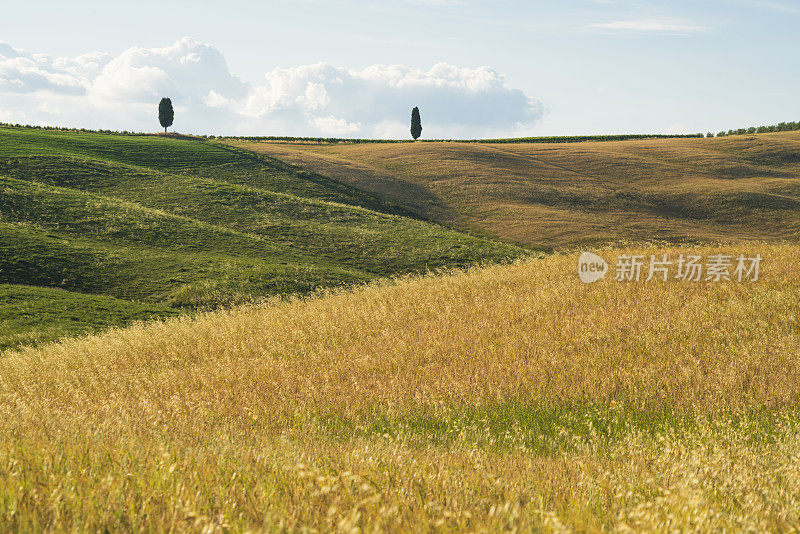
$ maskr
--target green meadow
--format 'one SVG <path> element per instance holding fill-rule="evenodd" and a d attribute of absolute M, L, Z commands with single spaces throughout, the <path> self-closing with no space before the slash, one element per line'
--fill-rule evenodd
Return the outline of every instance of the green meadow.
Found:
<path fill-rule="evenodd" d="M 0 349 L 35 343 L 136 321 L 243 303 L 279 295 L 306 294 L 326 288 L 359 284 L 381 277 L 500 261 L 526 254 L 520 247 L 470 235 L 422 220 L 381 197 L 261 155 L 200 138 L 181 136 L 122 135 L 0 127 L 0 296 Z M 27 314 L 40 320 L 19 318 L 20 301 L 28 302 Z"/>

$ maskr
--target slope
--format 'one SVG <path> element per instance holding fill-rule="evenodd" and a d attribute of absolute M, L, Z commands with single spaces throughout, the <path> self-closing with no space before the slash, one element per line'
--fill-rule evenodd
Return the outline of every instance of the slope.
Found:
<path fill-rule="evenodd" d="M 775 531 L 796 529 L 800 510 L 800 473 L 797 468 L 800 393 L 799 248 L 796 244 L 748 246 L 600 250 L 611 264 L 622 255 L 763 256 L 759 281 L 697 282 L 617 282 L 612 278 L 585 286 L 576 275 L 577 254 L 554 254 L 545 259 L 372 285 L 311 299 L 283 301 L 125 329 L 0 358 L 0 529 L 28 531 L 212 530 L 481 531 L 659 531 L 664 530 Z"/>
<path fill-rule="evenodd" d="M 238 303 L 273 295 L 311 292 L 320 288 L 359 283 L 382 276 L 461 266 L 483 261 L 499 261 L 525 253 L 522 249 L 448 229 L 403 215 L 405 210 L 393 206 L 374 195 L 312 173 L 297 170 L 274 160 L 202 139 L 48 131 L 18 128 L 0 128 L 0 283 L 58 288 L 69 291 L 189 310 Z M 76 305 L 89 305 L 95 301 L 77 298 Z"/>
<path fill-rule="evenodd" d="M 735 242 L 751 240 L 797 240 L 800 230 L 800 131 L 703 139 L 659 139 L 551 144 L 520 143 L 516 144 L 456 143 L 350 144 L 281 143 L 227 141 L 231 144 L 275 157 L 381 195 L 431 221 L 517 243 L 558 248 L 622 241 L 666 240 L 672 242 Z"/>

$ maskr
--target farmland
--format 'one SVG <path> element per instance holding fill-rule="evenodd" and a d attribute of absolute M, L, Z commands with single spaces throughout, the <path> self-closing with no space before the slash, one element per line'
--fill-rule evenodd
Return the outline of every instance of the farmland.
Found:
<path fill-rule="evenodd" d="M 577 254 L 564 254 L 439 276 L 409 277 L 306 299 L 283 300 L 130 328 L 7 355 L 0 362 L 0 523 L 2 530 L 337 530 L 341 531 L 474 530 L 791 530 L 799 527 L 800 477 L 797 471 L 800 328 L 797 317 L 799 252 L 796 244 L 600 250 L 610 262 L 622 254 L 763 255 L 763 269 L 758 282 L 603 281 L 584 286 L 576 277 Z"/>
<path fill-rule="evenodd" d="M 524 245 L 561 249 L 600 244 L 656 242 L 687 243 L 745 242 L 751 240 L 776 242 L 797 241 L 800 227 L 800 131 L 701 139 L 655 139 L 570 143 L 457 143 L 351 144 L 227 141 L 233 145 L 279 158 L 374 193 L 421 216 L 444 225 Z"/>
<path fill-rule="evenodd" d="M 800 369 L 798 202 L 800 137 L 792 132 L 711 139 L 652 139 L 536 145 L 528 143 L 277 143 L 0 128 L 0 447 L 0 530 L 5 531 L 632 531 L 790 531 L 800 529 L 799 433 Z M 762 258 L 758 278 L 680 280 L 674 276 L 617 282 L 614 270 L 621 258 L 681 257 Z M 609 275 L 591 285 L 580 282 L 575 269 L 583 247 L 609 260 Z"/>
<path fill-rule="evenodd" d="M 800 533 L 800 72 L 800 0 L 507 2 L 448 0 L 383 1 L 83 2 L 5 2 L 0 26 L 0 534 L 539 534 Z"/>

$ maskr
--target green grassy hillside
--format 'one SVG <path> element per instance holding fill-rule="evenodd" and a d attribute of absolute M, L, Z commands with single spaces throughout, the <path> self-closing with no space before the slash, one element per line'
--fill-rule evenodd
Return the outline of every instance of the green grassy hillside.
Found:
<path fill-rule="evenodd" d="M 382 276 L 501 260 L 523 254 L 523 249 L 495 241 L 482 239 L 407 216 L 411 212 L 351 186 L 239 149 L 201 139 L 66 132 L 0 127 L 0 284 L 6 284 L 0 304 L 0 348 L 29 341 L 40 341 L 144 318 L 242 302 L 273 295 L 310 292 L 320 288 L 363 282 Z M 29 314 L 40 319 L 16 320 L 13 310 L 24 300 L 20 295 L 30 296 Z M 70 297 L 77 314 L 43 313 L 50 300 L 67 309 Z M 63 290 L 54 292 L 20 287 L 33 286 Z"/>
<path fill-rule="evenodd" d="M 228 143 L 290 162 L 380 195 L 431 221 L 527 245 L 541 245 L 556 248 L 572 248 L 589 244 L 655 240 L 680 242 L 796 241 L 800 235 L 800 131 L 703 139 L 659 139 L 551 144 L 435 143 L 349 144 L 279 143 L 232 141 Z"/>
<path fill-rule="evenodd" d="M 99 295 L 91 295 L 44 287 L 35 287 L 0 284 L 0 350 L 26 345 L 33 345 L 63 337 L 79 335 L 89 330 L 98 330 L 114 326 L 124 326 L 133 322 L 178 315 L 179 311 L 165 305 L 149 303 L 140 303 Z"/>

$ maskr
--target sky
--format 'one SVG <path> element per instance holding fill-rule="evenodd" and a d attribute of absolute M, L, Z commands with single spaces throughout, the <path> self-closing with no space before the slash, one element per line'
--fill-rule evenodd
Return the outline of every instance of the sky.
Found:
<path fill-rule="evenodd" d="M 454 138 L 635 133 L 695 133 L 800 120 L 800 0 L 528 0 L 385 0 L 149 1 L 29 1 L 4 3 L 0 23 L 0 122 L 143 131 L 158 131 L 157 100 L 170 96 L 175 107 L 175 131 L 195 134 L 407 138 L 412 106 L 421 109 L 424 138 Z"/>

